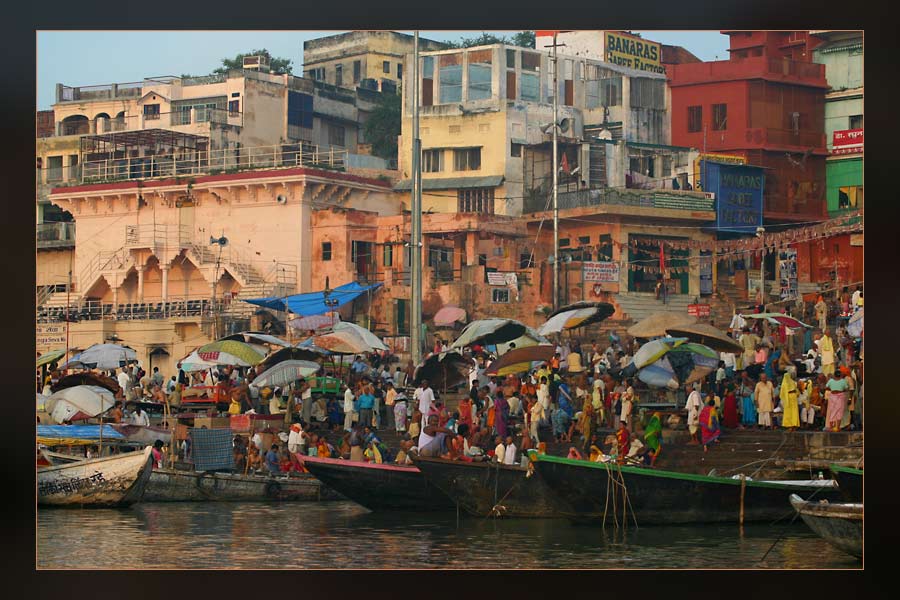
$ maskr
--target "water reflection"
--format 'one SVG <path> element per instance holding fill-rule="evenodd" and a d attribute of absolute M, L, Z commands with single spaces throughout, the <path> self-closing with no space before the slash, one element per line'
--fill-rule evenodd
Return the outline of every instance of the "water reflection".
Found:
<path fill-rule="evenodd" d="M 141 504 L 126 510 L 40 510 L 38 516 L 38 566 L 42 568 L 241 568 L 245 569 L 346 568 L 684 568 L 860 568 L 860 562 L 823 542 L 801 523 L 745 526 L 742 535 L 736 525 L 649 527 L 622 529 L 574 526 L 563 520 L 499 520 L 428 514 L 373 514 L 351 502 L 323 503 L 175 503 Z M 762 563 L 761 558 L 779 536 L 783 537 Z M 497 563 L 499 541 L 503 541 L 503 564 Z M 378 549 L 362 553 L 361 548 Z"/>

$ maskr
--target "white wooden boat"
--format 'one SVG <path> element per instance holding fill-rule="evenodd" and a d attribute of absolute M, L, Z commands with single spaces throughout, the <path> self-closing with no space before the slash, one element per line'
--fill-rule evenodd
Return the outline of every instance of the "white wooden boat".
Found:
<path fill-rule="evenodd" d="M 45 506 L 99 506 L 104 507 L 127 506 L 141 500 L 152 471 L 152 448 L 148 447 L 140 451 L 93 459 L 83 460 L 37 469 L 37 486 L 38 504 Z"/>

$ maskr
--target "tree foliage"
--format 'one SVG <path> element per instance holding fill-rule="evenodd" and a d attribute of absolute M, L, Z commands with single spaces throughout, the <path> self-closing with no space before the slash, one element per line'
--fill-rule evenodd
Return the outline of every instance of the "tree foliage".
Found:
<path fill-rule="evenodd" d="M 398 150 L 397 139 L 401 132 L 401 98 L 399 94 L 384 93 L 377 107 L 370 115 L 365 124 L 365 137 L 372 146 L 372 154 L 387 159 L 396 159 Z"/>
<path fill-rule="evenodd" d="M 522 31 L 510 37 L 483 32 L 479 36 L 473 37 L 464 37 L 455 42 L 451 41 L 446 43 L 451 48 L 466 48 L 486 45 L 501 44 L 512 45 L 530 48 L 535 48 L 535 31 Z"/>
<path fill-rule="evenodd" d="M 270 72 L 274 74 L 291 74 L 293 68 L 291 59 L 279 57 L 273 57 L 265 48 L 244 53 L 240 53 L 233 58 L 222 58 L 222 66 L 213 71 L 214 74 L 227 74 L 228 70 L 243 69 L 243 58 L 247 56 L 265 55 L 269 57 L 270 61 Z"/>

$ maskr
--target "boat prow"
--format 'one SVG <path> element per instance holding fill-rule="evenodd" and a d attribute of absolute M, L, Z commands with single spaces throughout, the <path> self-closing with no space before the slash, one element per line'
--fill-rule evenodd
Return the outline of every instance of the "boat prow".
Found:
<path fill-rule="evenodd" d="M 790 503 L 799 514 L 805 523 L 818 535 L 834 546 L 858 558 L 862 558 L 863 524 L 863 503 L 835 503 L 806 501 L 793 493 L 790 497 Z"/>
<path fill-rule="evenodd" d="M 45 506 L 83 506 L 113 507 L 128 506 L 141 500 L 152 472 L 152 447 L 147 447 L 142 451 L 84 460 L 44 468 L 37 470 L 37 486 L 38 504 Z"/>

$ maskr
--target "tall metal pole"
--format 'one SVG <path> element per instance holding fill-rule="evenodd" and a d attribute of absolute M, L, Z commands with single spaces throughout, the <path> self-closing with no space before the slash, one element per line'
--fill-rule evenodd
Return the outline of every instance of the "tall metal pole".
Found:
<path fill-rule="evenodd" d="M 553 231 L 554 248 L 553 255 L 554 259 L 553 268 L 553 308 L 555 312 L 559 307 L 559 222 L 558 199 L 558 97 L 559 90 L 558 85 L 557 32 L 554 32 L 552 52 L 553 74 L 553 108 L 552 161 L 553 178 L 552 183 Z"/>
<path fill-rule="evenodd" d="M 413 84 L 411 92 L 413 117 L 412 130 L 412 189 L 410 253 L 411 267 L 411 286 L 412 306 L 410 316 L 411 357 L 413 364 L 417 365 L 421 362 L 422 354 L 421 326 L 422 318 L 422 312 L 421 215 L 422 210 L 420 158 L 421 154 L 421 142 L 419 138 L 419 38 L 417 30 L 414 34 L 414 54 L 412 80 Z"/>

